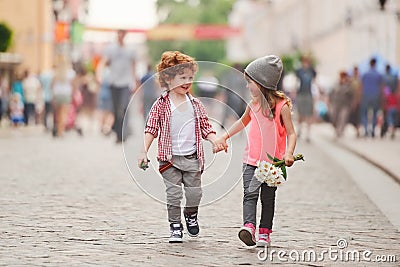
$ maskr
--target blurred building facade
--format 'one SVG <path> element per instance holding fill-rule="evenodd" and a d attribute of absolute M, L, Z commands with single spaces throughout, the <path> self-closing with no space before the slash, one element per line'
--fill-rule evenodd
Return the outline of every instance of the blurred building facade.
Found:
<path fill-rule="evenodd" d="M 52 33 L 53 25 L 52 4 L 51 0 L 0 0 L 0 19 L 8 24 L 13 31 L 13 43 L 10 52 L 20 55 L 22 62 L 21 67 L 28 68 L 35 72 L 50 66 L 53 53 L 53 31 Z"/>
<path fill-rule="evenodd" d="M 388 60 L 391 64 L 400 64 L 400 0 L 387 0 L 385 6 L 385 10 L 380 10 L 379 0 L 323 0 L 237 0 L 230 17 L 230 25 L 236 27 L 242 27 L 242 34 L 227 41 L 227 56 L 230 61 L 244 61 L 268 54 L 274 53 L 279 55 L 296 51 L 311 52 L 317 59 L 319 72 L 328 75 L 336 75 L 339 69 L 346 69 L 364 60 L 374 53 L 378 53 Z"/>
<path fill-rule="evenodd" d="M 70 26 L 75 22 L 80 22 L 87 14 L 88 0 L 0 0 L 0 20 L 6 22 L 12 29 L 14 34 L 13 39 L 13 43 L 10 52 L 20 55 L 22 61 L 21 68 L 28 68 L 35 72 L 50 68 L 53 63 L 54 54 L 58 52 L 69 54 L 71 53 L 71 30 Z M 62 27 L 60 23 L 64 23 L 66 27 Z M 64 33 L 59 32 L 64 30 Z"/>

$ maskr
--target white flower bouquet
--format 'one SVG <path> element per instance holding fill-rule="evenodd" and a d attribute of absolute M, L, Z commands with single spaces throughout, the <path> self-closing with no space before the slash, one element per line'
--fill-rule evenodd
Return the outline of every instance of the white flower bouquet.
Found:
<path fill-rule="evenodd" d="M 255 176 L 259 182 L 264 183 L 271 187 L 276 187 L 282 185 L 286 181 L 287 177 L 285 162 L 284 160 L 281 160 L 268 154 L 267 155 L 271 162 L 263 161 L 257 161 L 257 167 L 255 171 Z M 304 160 L 303 154 L 298 154 L 294 156 L 294 161 L 300 160 Z"/>

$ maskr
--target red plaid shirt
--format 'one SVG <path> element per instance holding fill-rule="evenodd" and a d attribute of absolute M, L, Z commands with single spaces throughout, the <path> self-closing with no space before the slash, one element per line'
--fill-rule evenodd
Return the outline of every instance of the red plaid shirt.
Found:
<path fill-rule="evenodd" d="M 172 161 L 172 151 L 171 128 L 170 130 L 171 122 L 171 115 L 170 100 L 167 92 L 165 92 L 156 100 L 151 109 L 147 121 L 145 129 L 145 133 L 151 133 L 156 139 L 158 136 L 158 154 L 157 159 L 161 161 Z M 216 133 L 213 129 L 209 121 L 207 114 L 203 105 L 200 101 L 189 94 L 190 99 L 194 110 L 195 118 L 196 149 L 199 161 L 200 171 L 203 171 L 204 167 L 204 152 L 201 140 L 206 138 L 211 133 Z"/>

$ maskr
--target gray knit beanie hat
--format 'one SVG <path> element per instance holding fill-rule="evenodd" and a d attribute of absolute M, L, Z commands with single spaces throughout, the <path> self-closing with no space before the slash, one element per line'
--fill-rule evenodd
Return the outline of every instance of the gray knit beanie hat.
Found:
<path fill-rule="evenodd" d="M 271 90 L 277 90 L 277 85 L 280 79 L 283 67 L 282 62 L 280 58 L 274 55 L 269 55 L 264 57 L 257 59 L 248 64 L 244 71 L 249 77 L 258 83 L 265 88 Z"/>

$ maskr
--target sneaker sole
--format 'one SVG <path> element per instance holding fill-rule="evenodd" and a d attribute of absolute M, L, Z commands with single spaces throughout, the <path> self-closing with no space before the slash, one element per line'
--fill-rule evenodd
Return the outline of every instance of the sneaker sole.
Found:
<path fill-rule="evenodd" d="M 248 246 L 255 246 L 256 244 L 254 240 L 253 241 L 252 236 L 250 232 L 244 229 L 241 229 L 238 234 L 239 239 Z"/>
<path fill-rule="evenodd" d="M 169 241 L 169 243 L 183 243 L 183 240 L 180 238 L 170 238 Z"/>
<path fill-rule="evenodd" d="M 188 231 L 187 232 L 188 236 L 193 237 L 198 237 L 199 235 L 199 233 L 198 233 L 194 235 L 192 234 Z"/>

